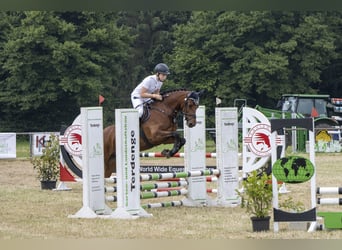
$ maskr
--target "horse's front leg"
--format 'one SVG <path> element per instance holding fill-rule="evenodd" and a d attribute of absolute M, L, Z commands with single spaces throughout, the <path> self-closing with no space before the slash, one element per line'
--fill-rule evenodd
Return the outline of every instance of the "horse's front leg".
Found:
<path fill-rule="evenodd" d="M 170 136 L 174 138 L 174 142 L 173 147 L 171 150 L 165 149 L 161 152 L 162 154 L 163 155 L 167 157 L 167 158 L 171 157 L 177 153 L 182 147 L 185 143 L 186 142 L 185 138 L 181 137 L 177 132 L 173 132 Z"/>

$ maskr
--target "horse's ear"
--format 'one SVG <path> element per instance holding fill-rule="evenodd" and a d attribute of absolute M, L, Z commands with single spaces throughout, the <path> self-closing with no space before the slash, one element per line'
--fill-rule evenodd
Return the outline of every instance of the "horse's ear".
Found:
<path fill-rule="evenodd" d="M 205 90 L 201 90 L 197 92 L 198 96 L 203 96 L 205 94 Z"/>

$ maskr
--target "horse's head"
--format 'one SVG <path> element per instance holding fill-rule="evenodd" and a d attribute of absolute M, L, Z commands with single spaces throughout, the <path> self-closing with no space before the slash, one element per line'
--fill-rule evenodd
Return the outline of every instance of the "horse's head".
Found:
<path fill-rule="evenodd" d="M 196 111 L 199 105 L 199 103 L 200 95 L 204 92 L 197 92 L 193 91 L 189 93 L 188 93 L 185 99 L 184 106 L 182 111 L 184 115 L 187 126 L 190 127 L 190 128 L 195 126 L 196 124 Z"/>

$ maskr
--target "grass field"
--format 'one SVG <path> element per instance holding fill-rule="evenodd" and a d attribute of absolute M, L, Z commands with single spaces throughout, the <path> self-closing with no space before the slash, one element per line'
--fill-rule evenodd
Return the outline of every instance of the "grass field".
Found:
<path fill-rule="evenodd" d="M 303 231 L 290 231 L 287 223 L 280 223 L 280 232 L 274 234 L 272 221 L 270 232 L 253 233 L 249 216 L 241 207 L 200 207 L 194 208 L 184 207 L 147 209 L 154 216 L 150 218 L 140 218 L 136 220 L 73 219 L 67 217 L 74 214 L 82 207 L 82 185 L 78 183 L 67 183 L 72 191 L 48 191 L 40 189 L 40 183 L 35 177 L 35 173 L 28 158 L 15 159 L 17 160 L 0 160 L 0 200 L 1 204 L 0 239 L 133 239 L 276 239 L 342 239 L 342 230 L 318 231 L 310 233 Z M 342 172 L 342 154 L 316 154 L 317 174 L 317 186 L 341 186 Z M 303 201 L 307 207 L 311 198 L 306 184 L 292 185 L 286 185 L 294 199 Z M 182 159 L 166 159 L 147 160 L 143 159 L 141 163 L 158 164 L 181 164 Z M 318 207 L 318 211 L 342 211 L 340 206 Z M 216 164 L 213 159 L 208 159 L 208 165 Z M 115 208 L 114 203 L 111 208 Z"/>

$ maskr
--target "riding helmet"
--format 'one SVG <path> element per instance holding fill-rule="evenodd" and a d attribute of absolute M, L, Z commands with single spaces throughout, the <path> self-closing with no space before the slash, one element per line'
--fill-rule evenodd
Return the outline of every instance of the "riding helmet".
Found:
<path fill-rule="evenodd" d="M 156 65 L 154 69 L 155 73 L 159 73 L 167 75 L 171 74 L 170 73 L 169 68 L 166 64 L 162 63 L 160 63 Z"/>

